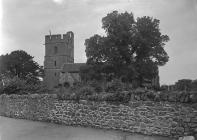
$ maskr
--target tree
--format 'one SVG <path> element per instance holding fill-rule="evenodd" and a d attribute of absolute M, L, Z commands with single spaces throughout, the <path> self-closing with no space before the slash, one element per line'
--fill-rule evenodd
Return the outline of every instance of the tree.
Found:
<path fill-rule="evenodd" d="M 197 91 L 197 80 L 193 80 L 191 84 L 191 90 L 193 91 Z"/>
<path fill-rule="evenodd" d="M 43 73 L 42 69 L 43 68 L 39 66 L 38 63 L 33 60 L 33 57 L 24 51 L 22 50 L 16 50 L 18 51 L 14 51 L 9 54 L 3 55 L 0 56 L 0 65 L 1 63 L 0 71 L 1 75 L 8 76 L 16 76 L 22 79 L 27 79 L 30 81 L 34 81 L 34 82 L 38 81 L 39 76 L 43 74 L 40 73 Z"/>
<path fill-rule="evenodd" d="M 182 80 L 178 80 L 178 82 L 176 82 L 176 85 L 175 83 L 177 90 L 182 91 L 190 91 L 192 86 L 192 80 L 190 79 L 180 79 Z"/>
<path fill-rule="evenodd" d="M 85 41 L 87 61 L 87 65 L 96 65 L 94 64 L 110 65 L 113 69 L 112 74 L 113 72 L 116 78 L 126 77 L 132 79 L 125 79 L 128 80 L 137 79 L 139 82 L 141 85 L 144 79 L 151 79 L 158 74 L 158 66 L 163 66 L 167 62 L 169 58 L 165 50 L 164 51 L 165 42 L 169 41 L 169 37 L 166 35 L 162 35 L 160 31 L 159 26 L 160 21 L 158 19 L 154 19 L 146 16 L 139 18 L 135 21 L 132 13 L 124 12 L 126 13 L 118 13 L 116 10 L 111 13 L 107 14 L 107 16 L 102 19 L 102 28 L 106 31 L 106 36 L 95 35 L 91 37 Z M 129 77 L 124 75 L 129 73 Z"/>
<path fill-rule="evenodd" d="M 98 81 L 102 79 L 101 70 L 102 68 L 101 67 L 97 65 L 98 66 L 88 65 L 86 66 L 81 66 L 80 69 L 80 75 L 82 80 L 88 82 L 86 81 L 98 80 Z"/>

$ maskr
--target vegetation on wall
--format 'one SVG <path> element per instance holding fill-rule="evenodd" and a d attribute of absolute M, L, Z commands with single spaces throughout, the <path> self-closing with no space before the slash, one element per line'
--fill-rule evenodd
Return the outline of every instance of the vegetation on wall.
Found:
<path fill-rule="evenodd" d="M 117 79 L 118 80 L 113 80 L 113 81 L 103 85 L 97 81 L 87 82 L 89 83 L 84 84 L 80 83 L 76 83 L 74 86 L 67 88 L 62 87 L 57 91 L 56 92 L 58 99 L 63 100 L 77 100 L 75 101 L 83 100 L 100 101 L 104 101 L 118 103 L 130 103 L 128 102 L 134 100 L 145 101 L 157 101 L 155 102 L 162 101 L 174 102 L 193 103 L 197 103 L 197 92 L 185 92 L 181 91 L 169 92 L 161 91 L 163 92 L 158 92 L 150 90 L 146 90 L 141 88 L 138 88 L 134 90 L 131 85 L 127 84 L 124 83 Z M 0 85 L 0 94 L 36 94 L 34 93 L 41 94 L 49 94 L 49 91 L 41 84 L 32 84 L 26 83 L 28 82 L 17 77 L 15 77 L 6 81 L 5 80 L 4 86 Z"/>
<path fill-rule="evenodd" d="M 112 82 L 107 83 L 109 84 L 103 85 L 101 84 L 96 81 L 89 82 L 86 84 L 79 83 L 72 87 L 68 88 L 64 88 L 60 89 L 57 93 L 59 99 L 62 100 L 86 100 L 99 101 L 103 101 L 121 103 L 128 103 L 128 102 L 133 100 L 150 101 L 157 101 L 155 102 L 162 101 L 174 102 L 193 103 L 197 103 L 197 92 L 190 92 L 176 91 L 172 92 L 160 91 L 157 92 L 152 90 L 146 90 L 142 88 L 133 89 L 130 85 L 124 83 L 117 79 Z"/>
<path fill-rule="evenodd" d="M 187 91 L 193 91 L 191 90 L 196 91 L 197 91 L 197 81 L 196 80 L 192 81 L 191 79 L 180 79 L 182 80 L 178 80 L 178 83 L 177 81 L 175 85 L 177 90 L 182 91 L 186 90 Z"/>
<path fill-rule="evenodd" d="M 180 79 L 182 80 L 177 80 L 179 81 L 175 82 L 175 84 L 169 85 L 162 85 L 160 89 L 160 90 L 175 91 L 197 91 L 197 80 L 185 79 Z"/>
<path fill-rule="evenodd" d="M 8 78 L 8 76 L 5 80 L 4 78 L 4 83 L 0 82 L 0 94 L 33 94 L 37 93 L 41 94 L 48 93 L 48 91 L 44 85 L 43 86 L 41 82 L 39 83 L 37 82 L 36 84 L 28 81 L 29 80 L 25 80 L 15 76 L 16 77 Z"/>

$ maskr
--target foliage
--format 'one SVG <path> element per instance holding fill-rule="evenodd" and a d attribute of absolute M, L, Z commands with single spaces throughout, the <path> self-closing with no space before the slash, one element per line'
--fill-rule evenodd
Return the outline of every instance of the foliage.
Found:
<path fill-rule="evenodd" d="M 122 82 L 118 79 L 115 79 L 111 82 L 107 83 L 107 87 L 105 89 L 106 92 L 116 92 L 120 91 L 124 89 L 124 86 Z"/>
<path fill-rule="evenodd" d="M 103 91 L 102 83 L 99 82 L 95 80 L 91 81 L 90 82 L 89 80 L 88 85 L 93 88 L 96 93 L 99 93 Z"/>
<path fill-rule="evenodd" d="M 177 90 L 180 91 L 189 91 L 194 90 L 194 92 L 197 88 L 197 83 L 196 85 L 197 82 L 195 80 L 193 81 L 190 79 L 180 79 L 182 80 L 178 80 L 178 83 L 177 81 L 175 85 Z"/>
<path fill-rule="evenodd" d="M 22 79 L 28 79 L 30 83 L 31 81 L 34 83 L 35 83 L 39 81 L 39 77 L 42 77 L 43 75 L 43 67 L 39 66 L 33 59 L 33 57 L 26 52 L 22 50 L 16 50 L 18 51 L 14 51 L 9 54 L 3 55 L 0 56 L 0 74 L 6 77 L 7 76 L 16 76 Z"/>
<path fill-rule="evenodd" d="M 116 10 L 111 13 L 107 14 L 107 16 L 102 19 L 102 28 L 106 31 L 106 36 L 95 35 L 91 37 L 85 41 L 87 61 L 88 66 L 87 66 L 81 71 L 85 70 L 88 74 L 87 80 L 91 79 L 103 78 L 108 79 L 112 74 L 114 78 L 120 79 L 122 77 L 123 81 L 130 82 L 135 79 L 139 81 L 141 85 L 144 79 L 151 79 L 158 74 L 158 66 L 164 65 L 168 60 L 168 56 L 164 49 L 165 44 L 170 38 L 166 35 L 162 35 L 160 31 L 159 26 L 160 21 L 156 19 L 149 17 L 143 17 L 139 18 L 135 21 L 132 13 L 124 12 L 126 13 L 118 13 Z M 82 75 L 84 74 L 82 71 Z"/>
<path fill-rule="evenodd" d="M 4 83 L 0 83 L 1 87 L 0 85 L 0 94 L 29 94 L 40 93 L 43 94 L 41 93 L 46 93 L 49 91 L 40 83 L 33 84 L 31 81 L 30 84 L 27 80 L 21 79 L 17 77 L 12 77 L 14 78 L 10 78 L 4 79 Z"/>
<path fill-rule="evenodd" d="M 23 90 L 23 92 L 30 94 L 39 93 L 40 94 L 44 94 L 49 92 L 49 90 L 41 83 L 35 83 L 37 84 L 29 83 L 29 85 L 26 81 L 26 84 L 22 90 Z"/>
<path fill-rule="evenodd" d="M 131 101 L 136 101 L 134 100 L 143 101 L 157 101 L 155 102 L 162 101 L 174 102 L 189 103 L 197 103 L 197 92 L 195 91 L 189 92 L 191 91 L 175 91 L 171 92 L 167 91 L 159 91 L 157 92 L 152 90 L 148 90 L 143 88 L 138 88 L 134 89 L 131 85 L 131 84 L 121 82 L 121 80 L 119 79 L 115 79 L 110 82 L 108 82 L 102 85 L 102 84 L 95 80 L 96 81 L 90 81 L 86 83 L 76 83 L 73 87 L 65 88 L 60 92 L 58 94 L 58 98 L 62 100 L 74 100 L 78 101 L 81 100 L 102 101 L 112 102 L 119 103 L 128 103 Z M 106 84 L 107 86 L 104 85 Z"/>
<path fill-rule="evenodd" d="M 195 81 L 192 81 L 191 86 L 191 90 L 193 91 L 197 91 L 197 80 L 193 80 Z"/>
<path fill-rule="evenodd" d="M 197 92 L 157 92 L 150 90 L 145 90 L 141 88 L 137 88 L 136 90 L 120 91 L 120 90 L 112 92 L 101 92 L 99 93 L 95 92 L 94 88 L 90 86 L 85 86 L 75 91 L 67 90 L 63 93 L 65 94 L 58 95 L 58 98 L 62 100 L 74 100 L 78 101 L 81 100 L 100 101 L 104 101 L 118 103 L 128 103 L 131 101 L 153 101 L 158 102 L 163 101 L 172 102 L 191 103 L 197 103 Z"/>
<path fill-rule="evenodd" d="M 96 81 L 101 81 L 103 78 L 102 73 L 101 75 L 102 67 L 99 65 L 88 65 L 80 67 L 80 75 L 82 80 L 88 82 L 86 81 L 98 80 Z"/>
<path fill-rule="evenodd" d="M 88 86 L 84 86 L 80 88 L 76 93 L 79 97 L 84 98 L 88 96 L 93 94 L 94 93 L 95 93 L 94 89 L 92 87 Z"/>
<path fill-rule="evenodd" d="M 25 81 L 20 79 L 16 77 L 13 78 L 9 79 L 7 79 L 4 81 L 4 85 L 1 87 L 1 92 L 0 94 L 5 94 L 3 93 L 8 94 L 14 94 L 18 93 L 21 94 L 21 92 L 25 85 Z"/>
<path fill-rule="evenodd" d="M 115 102 L 124 103 L 128 103 L 130 100 L 130 96 L 131 96 L 130 92 L 117 92 L 115 93 L 107 93 L 104 95 L 103 96 L 102 100 L 106 101 Z"/>
<path fill-rule="evenodd" d="M 67 88 L 61 87 L 60 90 L 62 90 L 57 93 L 58 99 L 64 100 L 65 99 L 72 99 L 76 100 L 83 99 L 87 99 L 88 96 L 93 96 L 91 95 L 95 94 L 95 92 L 94 88 L 88 85 L 74 85 L 74 87 L 72 87 Z"/>

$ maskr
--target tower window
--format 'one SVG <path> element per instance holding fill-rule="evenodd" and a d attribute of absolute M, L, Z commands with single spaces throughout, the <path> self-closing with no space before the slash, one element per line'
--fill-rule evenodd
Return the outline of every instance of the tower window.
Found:
<path fill-rule="evenodd" d="M 56 61 L 54 61 L 54 66 L 56 66 Z"/>
<path fill-rule="evenodd" d="M 56 76 L 56 71 L 54 75 Z"/>
<path fill-rule="evenodd" d="M 54 48 L 54 53 L 55 55 L 58 51 L 58 49 L 56 45 Z"/>

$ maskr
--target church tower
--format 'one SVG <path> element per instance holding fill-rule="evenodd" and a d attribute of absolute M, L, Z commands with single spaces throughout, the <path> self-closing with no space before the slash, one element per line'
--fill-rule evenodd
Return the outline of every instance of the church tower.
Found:
<path fill-rule="evenodd" d="M 45 50 L 44 67 L 44 71 L 45 75 L 44 78 L 44 82 L 48 89 L 52 89 L 57 86 L 58 86 L 59 81 L 59 77 L 62 66 L 66 63 L 74 63 L 74 35 L 72 31 L 68 32 L 62 36 L 61 34 L 53 35 L 46 35 L 45 38 Z"/>

